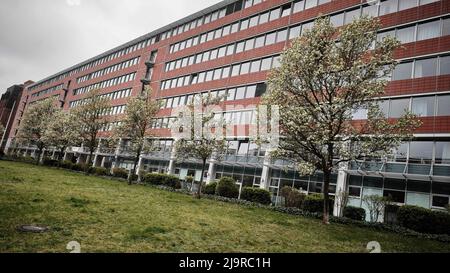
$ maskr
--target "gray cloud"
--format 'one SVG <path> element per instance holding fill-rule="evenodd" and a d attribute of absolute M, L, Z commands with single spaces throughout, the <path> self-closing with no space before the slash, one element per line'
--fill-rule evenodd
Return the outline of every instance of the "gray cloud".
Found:
<path fill-rule="evenodd" d="M 37 81 L 78 63 L 184 17 L 216 3 L 221 0 L 41 0 L 37 1 L 23 0 L 2 0 L 0 12 L 0 95 L 11 85 L 22 83 L 27 80 Z"/>

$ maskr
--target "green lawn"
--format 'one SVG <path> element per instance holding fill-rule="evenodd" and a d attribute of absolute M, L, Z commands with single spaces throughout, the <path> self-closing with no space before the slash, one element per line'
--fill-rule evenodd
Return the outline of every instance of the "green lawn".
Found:
<path fill-rule="evenodd" d="M 77 241 L 81 243 L 82 252 L 364 252 L 368 241 L 379 241 L 384 252 L 450 252 L 450 244 L 401 236 L 392 233 L 376 232 L 366 229 L 334 224 L 330 226 L 324 226 L 317 220 L 292 216 L 261 209 L 241 207 L 237 205 L 207 200 L 197 200 L 192 197 L 141 186 L 129 186 L 125 183 L 53 169 L 25 164 L 0 161 L 0 252 L 68 252 L 65 247 L 69 241 Z M 51 227 L 51 232 L 40 234 L 26 234 L 16 231 L 16 227 L 24 224 L 39 224 Z"/>

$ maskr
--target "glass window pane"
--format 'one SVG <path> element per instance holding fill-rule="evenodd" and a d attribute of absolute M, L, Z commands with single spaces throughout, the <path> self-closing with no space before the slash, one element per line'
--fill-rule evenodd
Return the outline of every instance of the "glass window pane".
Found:
<path fill-rule="evenodd" d="M 420 116 L 427 117 L 434 116 L 435 110 L 435 96 L 426 96 L 428 97 L 423 97 L 413 98 L 412 103 L 412 112 L 417 115 Z"/>
<path fill-rule="evenodd" d="M 234 87 L 233 89 L 229 89 L 227 92 L 227 101 L 231 101 L 234 100 L 236 92 L 236 90 Z"/>
<path fill-rule="evenodd" d="M 279 42 L 285 41 L 287 38 L 287 29 L 280 31 L 278 31 L 277 38 L 276 42 L 278 43 Z"/>
<path fill-rule="evenodd" d="M 245 43 L 246 42 L 241 42 L 237 44 L 236 49 L 236 53 L 239 53 L 244 51 Z"/>
<path fill-rule="evenodd" d="M 299 37 L 301 33 L 301 26 L 299 26 L 301 25 L 290 28 L 289 33 L 289 39 L 293 39 Z"/>
<path fill-rule="evenodd" d="M 410 43 L 415 41 L 415 26 L 411 26 L 413 27 L 402 28 L 397 30 L 397 38 L 400 42 L 404 44 L 406 43 Z"/>
<path fill-rule="evenodd" d="M 344 23 L 344 13 L 341 13 L 334 15 L 330 17 L 330 21 L 333 25 L 334 27 L 338 27 L 343 25 Z"/>
<path fill-rule="evenodd" d="M 237 76 L 239 75 L 240 67 L 240 65 L 235 65 L 232 67 L 232 71 L 231 75 L 232 77 Z"/>
<path fill-rule="evenodd" d="M 387 0 L 380 3 L 380 16 L 388 14 L 395 12 L 397 12 L 398 2 L 397 0 Z"/>
<path fill-rule="evenodd" d="M 250 62 L 246 62 L 248 63 L 244 63 L 241 65 L 241 69 L 240 73 L 241 75 L 246 74 L 250 73 L 249 72 L 250 64 Z"/>
<path fill-rule="evenodd" d="M 271 66 L 272 58 L 268 57 L 270 58 L 266 58 L 262 60 L 261 71 L 270 70 Z"/>
<path fill-rule="evenodd" d="M 243 50 L 247 51 L 250 50 L 254 48 L 254 45 L 255 39 L 251 39 L 247 40 L 245 44 L 245 49 Z"/>
<path fill-rule="evenodd" d="M 435 158 L 436 164 L 450 164 L 450 142 L 436 142 L 436 154 Z"/>
<path fill-rule="evenodd" d="M 259 24 L 263 24 L 267 22 L 268 22 L 269 18 L 269 12 L 267 12 L 262 14 L 261 13 L 259 20 Z"/>
<path fill-rule="evenodd" d="M 409 110 L 410 99 L 409 98 L 407 99 L 397 99 L 391 100 L 390 108 L 390 112 L 389 117 L 392 118 L 399 118 L 405 115 L 405 111 Z"/>
<path fill-rule="evenodd" d="M 415 66 L 415 78 L 428 77 L 432 76 L 436 76 L 437 72 L 437 58 L 431 58 L 429 59 L 425 59 L 416 61 Z"/>
<path fill-rule="evenodd" d="M 248 86 L 247 89 L 246 94 L 246 98 L 254 98 L 256 94 L 256 85 L 251 85 L 253 86 Z"/>
<path fill-rule="evenodd" d="M 241 22 L 240 30 L 244 30 L 248 28 L 249 24 L 249 20 L 247 19 L 242 21 Z"/>
<path fill-rule="evenodd" d="M 250 74 L 251 73 L 258 72 L 260 71 L 261 61 L 262 60 L 256 60 L 258 61 L 253 61 L 251 64 Z"/>
<path fill-rule="evenodd" d="M 352 22 L 360 17 L 361 13 L 360 9 L 359 8 L 351 11 L 347 11 L 345 14 L 345 17 L 344 24 L 348 24 Z"/>
<path fill-rule="evenodd" d="M 305 3 L 305 10 L 313 7 L 317 6 L 317 0 L 306 0 Z"/>
<path fill-rule="evenodd" d="M 299 12 L 303 10 L 304 8 L 304 1 L 302 0 L 303 1 L 298 1 L 294 2 L 293 14 L 294 13 Z"/>
<path fill-rule="evenodd" d="M 450 56 L 444 56 L 446 57 L 441 57 L 439 58 L 440 62 L 440 75 L 446 75 L 450 74 Z"/>
<path fill-rule="evenodd" d="M 399 11 L 415 7 L 416 5 L 417 7 L 417 0 L 399 0 Z"/>
<path fill-rule="evenodd" d="M 432 159 L 433 149 L 433 142 L 411 142 L 410 147 L 410 155 L 409 160 L 411 163 L 430 164 Z"/>
<path fill-rule="evenodd" d="M 438 102 L 438 111 L 437 115 L 440 116 L 450 116 L 450 95 L 445 95 L 443 96 L 438 96 L 437 100 Z"/>
<path fill-rule="evenodd" d="M 445 36 L 450 35 L 450 18 L 448 18 L 443 20 L 442 32 L 442 36 Z"/>
<path fill-rule="evenodd" d="M 440 36 L 440 34 L 441 28 L 440 21 L 438 20 L 439 21 L 427 22 L 429 23 L 419 24 L 418 27 L 418 36 L 417 41 L 428 39 L 436 38 Z"/>
<path fill-rule="evenodd" d="M 254 48 L 258 48 L 264 46 L 265 40 L 265 36 L 261 36 L 256 38 Z"/>
<path fill-rule="evenodd" d="M 411 77 L 413 63 L 411 62 L 407 62 L 409 63 L 402 63 L 397 65 L 393 73 L 393 77 L 391 78 L 395 81 L 396 80 L 401 80 L 410 79 Z"/>
<path fill-rule="evenodd" d="M 245 87 L 240 87 L 236 89 L 236 95 L 235 100 L 240 100 L 245 98 Z"/>
<path fill-rule="evenodd" d="M 281 10 L 279 7 L 278 9 L 272 10 L 270 13 L 270 21 L 276 20 L 276 19 L 280 18 L 280 14 Z"/>
<path fill-rule="evenodd" d="M 267 34 L 266 39 L 266 45 L 270 45 L 275 43 L 276 36 L 276 32 L 272 32 L 274 33 Z"/>
<path fill-rule="evenodd" d="M 249 27 L 253 27 L 259 24 L 258 23 L 259 16 L 255 16 L 251 18 L 249 23 Z"/>

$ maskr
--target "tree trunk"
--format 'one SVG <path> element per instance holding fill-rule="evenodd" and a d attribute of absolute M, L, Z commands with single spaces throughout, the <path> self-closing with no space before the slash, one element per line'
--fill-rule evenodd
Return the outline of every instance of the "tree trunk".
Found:
<path fill-rule="evenodd" d="M 62 162 L 66 148 L 67 147 L 61 149 L 59 154 L 58 157 L 58 161 L 61 162 Z"/>
<path fill-rule="evenodd" d="M 201 193 L 202 187 L 204 176 L 205 169 L 206 165 L 206 159 L 203 159 L 202 169 L 200 182 L 198 187 L 197 196 L 198 199 L 201 199 Z"/>
<path fill-rule="evenodd" d="M 329 219 L 329 188 L 331 175 L 331 171 L 327 170 L 325 171 L 324 172 L 324 187 L 323 191 L 324 197 L 323 219 L 323 224 L 328 225 L 330 224 Z"/>
<path fill-rule="evenodd" d="M 136 174 L 136 170 L 139 160 L 141 153 L 141 149 L 140 147 L 137 151 L 134 162 L 132 172 L 133 173 L 129 174 L 128 179 L 128 185 L 132 185 L 133 179 L 132 179 L 135 174 Z"/>

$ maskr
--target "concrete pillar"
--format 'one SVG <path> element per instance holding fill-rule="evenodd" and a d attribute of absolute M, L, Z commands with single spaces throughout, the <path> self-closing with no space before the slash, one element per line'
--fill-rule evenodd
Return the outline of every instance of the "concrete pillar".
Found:
<path fill-rule="evenodd" d="M 336 200 L 334 205 L 333 214 L 333 215 L 337 217 L 341 217 L 344 208 L 342 207 L 341 206 L 341 201 L 340 203 L 342 197 L 341 193 L 346 193 L 347 191 L 347 175 L 346 171 L 348 168 L 347 164 L 342 164 L 339 167 L 337 182 L 336 189 Z"/>
<path fill-rule="evenodd" d="M 52 160 L 55 160 L 56 150 L 57 149 L 53 149 L 52 156 L 52 158 L 51 156 Z"/>
<path fill-rule="evenodd" d="M 264 158 L 263 167 L 262 171 L 261 178 L 260 188 L 264 189 L 269 190 L 270 182 L 270 167 L 272 159 L 270 155 L 270 151 L 267 151 L 265 156 Z"/>
<path fill-rule="evenodd" d="M 217 153 L 214 153 L 211 158 L 209 162 L 209 166 L 207 175 L 206 184 L 208 185 L 213 182 L 214 182 L 216 175 Z"/>
<path fill-rule="evenodd" d="M 67 161 L 68 159 L 68 155 L 69 155 L 67 151 L 65 152 L 64 153 L 63 161 Z"/>
<path fill-rule="evenodd" d="M 101 139 L 98 144 L 97 148 L 94 154 L 93 165 L 93 167 L 97 167 L 98 165 L 98 163 L 97 163 L 99 155 L 97 154 L 99 153 L 102 146 L 101 145 Z"/>
<path fill-rule="evenodd" d="M 107 157 L 103 156 L 101 162 L 101 167 L 104 168 L 105 166 L 106 158 Z"/>
<path fill-rule="evenodd" d="M 44 160 L 46 152 L 46 149 L 44 148 L 41 153 L 40 156 L 39 161 L 41 164 Z"/>
<path fill-rule="evenodd" d="M 116 168 L 117 168 L 119 159 L 120 152 L 122 144 L 122 139 L 120 139 L 118 143 L 118 146 L 116 147 L 115 154 L 113 162 L 112 161 L 111 174 L 112 174 L 113 169 Z"/>
<path fill-rule="evenodd" d="M 169 175 L 173 175 L 175 174 L 176 158 L 175 145 L 173 145 L 172 148 L 169 164 L 168 169 L 168 173 Z"/>

